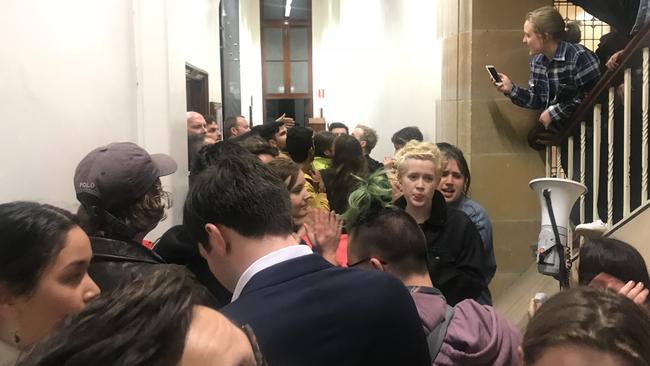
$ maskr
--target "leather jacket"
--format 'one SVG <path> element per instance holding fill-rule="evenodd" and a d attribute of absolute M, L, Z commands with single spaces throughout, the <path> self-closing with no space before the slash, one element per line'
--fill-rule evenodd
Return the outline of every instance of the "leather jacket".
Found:
<path fill-rule="evenodd" d="M 110 290 L 116 287 L 125 281 L 129 281 L 138 276 L 147 274 L 157 270 L 157 266 L 165 263 L 159 256 L 150 250 L 139 244 L 134 242 L 128 242 L 101 237 L 90 237 L 93 256 L 88 272 L 91 277 L 96 283 L 102 291 Z"/>

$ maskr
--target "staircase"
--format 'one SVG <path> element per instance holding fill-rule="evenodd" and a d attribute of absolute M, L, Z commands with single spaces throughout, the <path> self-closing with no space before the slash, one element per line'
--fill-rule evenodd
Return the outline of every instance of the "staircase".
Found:
<path fill-rule="evenodd" d="M 570 179 L 584 183 L 590 192 L 579 201 L 579 211 L 573 212 L 572 221 L 582 223 L 600 219 L 608 224 L 606 236 L 625 241 L 638 249 L 650 264 L 650 202 L 648 198 L 648 130 L 650 106 L 650 24 L 646 24 L 642 30 L 627 44 L 622 61 L 617 69 L 606 72 L 598 83 L 571 117 L 566 129 L 546 149 L 546 176 Z M 550 295 L 560 290 L 555 279 L 537 273 L 536 264 L 533 264 L 508 290 L 494 300 L 494 306 L 523 330 L 527 321 L 527 310 L 529 301 L 536 292 L 545 292 Z M 579 257 L 579 244 L 569 249 L 573 260 Z M 564 167 L 560 162 L 564 153 L 567 162 Z"/>
<path fill-rule="evenodd" d="M 607 236 L 626 242 L 635 247 L 643 256 L 647 263 L 650 263 L 650 245 L 648 242 L 648 238 L 650 238 L 650 205 L 646 203 L 633 212 L 627 219 L 620 222 L 606 234 Z"/>

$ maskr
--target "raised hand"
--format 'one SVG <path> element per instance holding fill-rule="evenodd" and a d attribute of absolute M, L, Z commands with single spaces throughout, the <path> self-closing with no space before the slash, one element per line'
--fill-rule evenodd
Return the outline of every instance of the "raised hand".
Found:
<path fill-rule="evenodd" d="M 645 288 L 644 284 L 640 282 L 636 283 L 634 281 L 630 281 L 617 291 L 619 295 L 625 296 L 631 300 L 635 303 L 639 305 L 645 304 L 646 301 L 650 292 L 649 289 Z"/>
<path fill-rule="evenodd" d="M 606 67 L 610 70 L 614 70 L 615 69 L 620 65 L 620 61 L 622 58 L 623 54 L 623 50 L 622 50 L 613 54 L 606 63 Z"/>
<path fill-rule="evenodd" d="M 305 224 L 307 235 L 313 245 L 314 251 L 321 254 L 325 259 L 336 265 L 336 253 L 338 248 L 342 227 L 342 222 L 333 211 L 329 212 L 317 209 L 312 211 L 312 217 L 311 224 Z"/>

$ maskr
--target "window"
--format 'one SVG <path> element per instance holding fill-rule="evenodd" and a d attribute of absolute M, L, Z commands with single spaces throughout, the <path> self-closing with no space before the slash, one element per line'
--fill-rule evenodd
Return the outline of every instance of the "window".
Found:
<path fill-rule="evenodd" d="M 271 121 L 283 114 L 293 118 L 298 125 L 307 125 L 308 118 L 313 116 L 312 105 L 312 73 L 311 50 L 311 0 L 262 0 L 261 5 L 261 23 L 262 65 L 264 109 L 264 121 Z"/>
<path fill-rule="evenodd" d="M 566 0 L 555 0 L 554 5 L 566 21 L 580 21 L 582 38 L 581 44 L 590 50 L 595 51 L 599 44 L 601 37 L 610 31 L 609 25 L 599 20 L 593 16 L 587 13 L 581 8 L 572 4 Z"/>

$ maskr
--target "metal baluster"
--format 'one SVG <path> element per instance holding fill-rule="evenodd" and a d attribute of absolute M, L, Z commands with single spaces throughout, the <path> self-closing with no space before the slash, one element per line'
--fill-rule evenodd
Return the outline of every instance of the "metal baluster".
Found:
<path fill-rule="evenodd" d="M 610 229 L 613 225 L 613 176 L 614 154 L 614 113 L 615 91 L 615 87 L 610 87 L 609 92 L 608 119 L 608 180 L 607 187 L 608 217 L 607 224 Z"/>
<path fill-rule="evenodd" d="M 623 200 L 623 218 L 628 217 L 630 213 L 630 144 L 631 110 L 631 69 L 629 68 L 625 70 L 624 77 L 624 142 L 623 146 L 624 150 L 623 157 L 624 155 L 624 162 L 623 169 L 624 173 Z"/>
<path fill-rule="evenodd" d="M 586 122 L 582 120 L 581 124 L 580 145 L 580 183 L 586 185 Z M 585 209 L 586 211 L 585 202 L 585 196 L 584 194 L 580 196 L 580 223 L 585 223 Z"/>
<path fill-rule="evenodd" d="M 551 177 L 551 165 L 552 155 L 551 150 L 552 152 L 552 147 L 547 145 L 546 148 L 546 154 L 545 169 L 546 177 L 549 178 Z"/>
<path fill-rule="evenodd" d="M 556 154 L 556 178 L 561 178 L 560 174 L 561 168 L 561 156 L 562 150 L 560 146 L 556 146 L 555 148 Z"/>
<path fill-rule="evenodd" d="M 592 217 L 593 221 L 597 221 L 600 218 L 598 212 L 599 177 L 600 161 L 600 152 L 601 130 L 601 114 L 602 106 L 599 104 L 595 104 L 593 112 L 593 142 L 592 185 L 592 199 L 593 203 L 592 210 Z"/>
<path fill-rule="evenodd" d="M 642 200 L 642 204 L 645 204 L 648 200 L 648 131 L 649 101 L 650 95 L 649 91 L 650 57 L 650 49 L 647 47 L 643 49 L 643 77 L 642 100 L 642 180 L 642 190 L 641 194 Z"/>
<path fill-rule="evenodd" d="M 565 173 L 566 178 L 572 180 L 574 179 L 574 138 L 575 137 L 571 136 L 568 138 L 567 147 L 567 161 L 568 161 Z"/>

